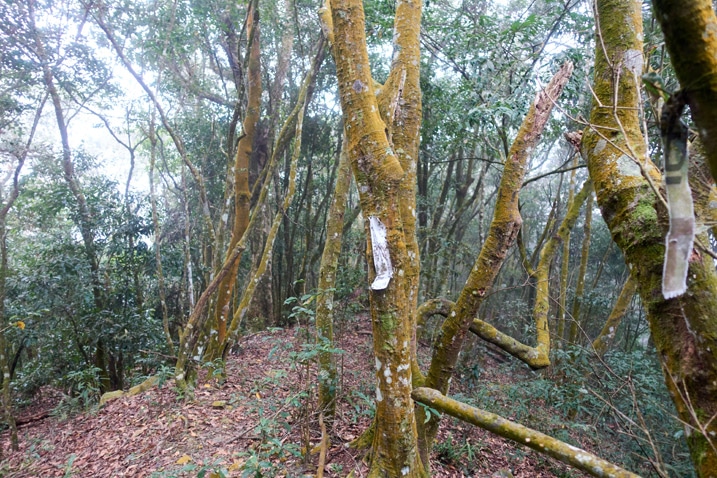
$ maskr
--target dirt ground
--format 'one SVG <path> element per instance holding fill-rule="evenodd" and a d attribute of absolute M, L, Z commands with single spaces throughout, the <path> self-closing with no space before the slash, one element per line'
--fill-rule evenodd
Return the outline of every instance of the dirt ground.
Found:
<path fill-rule="evenodd" d="M 316 475 L 321 437 L 316 411 L 315 368 L 311 359 L 316 356 L 310 335 L 304 328 L 270 330 L 245 337 L 228 360 L 225 379 L 204 374 L 191 396 L 182 396 L 170 381 L 137 396 L 117 399 L 104 406 L 63 420 L 53 414 L 19 427 L 20 450 L 9 453 L 9 437 L 6 431 L 0 437 L 5 456 L 0 465 L 0 477 L 222 477 L 226 476 L 299 477 Z M 434 477 L 491 477 L 496 476 L 533 477 L 583 476 L 559 463 L 476 428 L 446 417 L 442 422 L 439 438 L 432 457 L 432 472 Z M 345 477 L 353 470 L 355 477 L 366 476 L 366 452 L 347 447 L 370 425 L 373 383 L 371 331 L 355 327 L 339 335 L 337 346 L 343 351 L 338 360 L 340 379 L 339 400 L 326 457 L 325 477 Z M 40 391 L 32 406 L 20 412 L 21 417 L 38 416 L 55 408 L 63 393 L 45 388 Z M 491 377 L 490 380 L 507 380 L 511 377 Z"/>

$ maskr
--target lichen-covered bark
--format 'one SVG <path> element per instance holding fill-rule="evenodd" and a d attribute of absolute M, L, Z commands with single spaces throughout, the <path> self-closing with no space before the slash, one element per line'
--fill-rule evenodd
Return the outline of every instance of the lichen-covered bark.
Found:
<path fill-rule="evenodd" d="M 369 476 L 402 477 L 427 476 L 417 451 L 417 432 L 411 392 L 411 353 L 412 327 L 405 276 L 410 263 L 408 257 L 402 219 L 399 190 L 404 179 L 404 170 L 387 137 L 387 126 L 380 116 L 369 65 L 365 33 L 363 6 L 361 0 L 332 0 L 330 5 L 334 37 L 334 53 L 349 156 L 359 192 L 362 210 L 365 218 L 375 217 L 385 226 L 387 246 L 394 273 L 385 290 L 371 290 L 370 296 L 377 384 L 376 391 L 376 426 Z M 369 278 L 372 282 L 376 273 L 369 240 Z"/>
<path fill-rule="evenodd" d="M 617 300 L 607 320 L 598 336 L 594 340 L 592 344 L 596 354 L 601 357 L 603 356 L 613 341 L 618 327 L 629 307 L 637 288 L 637 283 L 631 274 L 625 283 Z"/>
<path fill-rule="evenodd" d="M 270 229 L 258 267 L 248 279 L 240 300 L 234 311 L 231 322 L 227 331 L 227 337 L 222 341 L 218 343 L 220 356 L 224 359 L 230 342 L 234 342 L 237 338 L 240 326 L 247 313 L 255 291 L 270 262 L 274 242 L 280 226 L 295 194 L 297 169 L 301 148 L 302 129 L 306 103 L 301 107 L 297 121 L 293 154 L 291 158 L 288 186 L 281 206 L 275 215 Z"/>
<path fill-rule="evenodd" d="M 473 407 L 450 398 L 433 389 L 425 388 L 416 388 L 413 393 L 414 399 L 439 411 L 487 430 L 491 432 L 554 458 L 596 477 L 627 478 L 639 478 L 639 476 L 621 468 L 586 451 L 578 448 L 539 432 L 505 419 L 498 415 Z"/>
<path fill-rule="evenodd" d="M 663 298 L 661 288 L 667 213 L 645 177 L 659 185 L 661 174 L 647 157 L 639 120 L 640 80 L 643 58 L 641 2 L 636 0 L 597 0 L 598 33 L 593 90 L 596 94 L 590 117 L 591 125 L 585 132 L 582 147 L 595 188 L 599 206 L 614 240 L 622 250 L 638 284 L 638 290 L 647 313 L 653 340 L 663 367 L 666 382 L 680 418 L 687 425 L 686 436 L 697 474 L 702 477 L 713 476 L 717 467 L 717 446 L 714 439 L 717 434 L 717 393 L 717 278 L 712 258 L 694 250 L 691 256 L 687 292 L 678 298 L 667 300 Z"/>
<path fill-rule="evenodd" d="M 180 336 L 180 342 L 177 353 L 177 361 L 175 367 L 175 379 L 179 387 L 183 389 L 187 387 L 189 366 L 193 357 L 198 358 L 199 353 L 195 354 L 201 331 L 206 325 L 208 317 L 205 313 L 210 299 L 215 294 L 220 283 L 229 272 L 234 260 L 238 258 L 246 248 L 247 241 L 252 232 L 258 227 L 260 214 L 251 214 L 247 229 L 221 267 L 199 298 Z M 269 187 L 278 156 L 284 152 L 284 148 L 293 136 L 295 132 L 294 126 L 298 120 L 315 79 L 318 68 L 323 58 L 323 40 L 319 45 L 318 52 L 310 69 L 306 74 L 299 93 L 296 105 L 287 118 L 280 132 L 271 158 L 267 166 L 269 173 L 265 176 L 254 211 L 259 211 L 264 208 L 267 200 Z M 227 341 L 216 348 L 224 351 L 231 334 L 228 328 Z"/>
<path fill-rule="evenodd" d="M 563 246 L 561 258 L 560 281 L 560 289 L 559 302 L 556 320 L 557 326 L 556 335 L 557 339 L 556 343 L 559 348 L 564 337 L 566 308 L 567 300 L 568 284 L 570 257 L 570 232 L 563 242 Z M 568 206 L 573 202 L 575 191 L 575 181 L 577 170 L 573 169 L 571 172 L 569 189 Z M 574 156 L 573 166 L 577 165 L 577 155 Z"/>
<path fill-rule="evenodd" d="M 295 194 L 297 167 L 301 149 L 301 140 L 303 121 L 306 107 L 311 98 L 311 88 L 324 57 L 325 42 L 321 38 L 310 69 L 306 74 L 299 93 L 297 104 L 284 125 L 280 134 L 279 140 L 285 137 L 288 126 L 295 122 L 294 141 L 294 148 L 291 159 L 287 189 L 281 206 L 275 215 L 271 228 L 267 236 L 259 263 L 255 271 L 249 277 L 245 288 L 238 303 L 234 309 L 228 329 L 226 338 L 218 343 L 219 357 L 225 358 L 226 352 L 230 344 L 237 340 L 240 327 L 249 310 L 254 294 L 270 264 L 273 247 L 279 228 Z M 259 199 L 258 204 L 264 205 L 271 174 L 267 174 Z M 272 170 L 277 161 L 279 152 L 284 150 L 278 144 L 274 149 L 268 168 Z M 259 223 L 261 214 L 257 206 L 250 219 L 250 225 Z M 255 228 L 246 231 L 241 241 L 247 240 Z"/>
<path fill-rule="evenodd" d="M 717 202 L 717 188 L 709 170 L 709 165 L 707 161 L 702 143 L 698 137 L 689 144 L 689 170 L 688 174 L 690 187 L 692 192 L 697 231 L 705 233 L 710 229 L 713 235 L 717 236 L 717 207 L 713 207 Z M 706 246 L 709 242 L 706 238 L 700 238 L 698 234 L 698 242 Z"/>
<path fill-rule="evenodd" d="M 416 318 L 415 314 L 418 304 L 420 261 L 416 230 L 416 200 L 417 180 L 416 175 L 420 141 L 420 129 L 422 118 L 422 109 L 420 83 L 420 23 L 422 8 L 422 0 L 399 0 L 396 4 L 394 27 L 394 39 L 392 64 L 388 78 L 378 94 L 378 103 L 388 134 L 388 139 L 404 171 L 404 175 L 399 187 L 399 205 L 407 254 L 406 263 L 404 267 L 404 280 L 413 335 L 411 340 L 412 372 L 415 377 L 419 377 L 421 373 L 416 360 Z"/>
<path fill-rule="evenodd" d="M 237 145 L 234 164 L 232 168 L 234 179 L 234 221 L 231 236 L 225 258 L 231 256 L 237 244 L 246 231 L 249 221 L 251 194 L 249 183 L 249 164 L 253 149 L 257 127 L 260 118 L 262 89 L 260 55 L 260 28 L 258 11 L 253 1 L 247 14 L 247 41 L 250 46 L 247 68 L 247 107 L 243 125 L 243 133 Z M 219 344 L 226 342 L 228 321 L 230 314 L 230 300 L 236 284 L 238 270 L 241 256 L 237 256 L 234 260 L 228 273 L 218 287 L 214 310 L 213 322 L 210 327 L 208 348 L 204 358 L 209 362 L 220 356 Z"/>
<path fill-rule="evenodd" d="M 717 21 L 711 0 L 653 0 L 655 15 L 661 26 L 671 61 L 686 97 L 706 150 L 713 178 L 717 178 Z"/>
<path fill-rule="evenodd" d="M 518 207 L 518 198 L 526 170 L 527 161 L 538 142 L 556 99 L 569 79 L 573 66 L 569 61 L 556 74 L 544 90 L 539 92 L 514 140 L 505 164 L 496 200 L 496 207 L 487 238 L 453 309 L 444 323 L 435 347 L 425 385 L 446 394 L 465 337 L 507 254 L 509 248 L 513 245 L 522 222 Z M 429 455 L 438 427 L 438 420 L 433 418 L 421 427 L 421 452 L 424 457 Z M 419 410 L 419 418 L 423 412 Z"/>
<path fill-rule="evenodd" d="M 319 357 L 318 376 L 319 408 L 331 425 L 335 412 L 335 401 L 337 382 L 335 355 L 326 349 L 327 346 L 333 347 L 333 326 L 334 290 L 336 283 L 336 272 L 342 244 L 344 217 L 351 180 L 351 171 L 344 141 L 341 149 L 333 198 L 326 220 L 326 239 L 321 259 L 315 320 L 316 318 L 317 340 L 322 347 Z"/>

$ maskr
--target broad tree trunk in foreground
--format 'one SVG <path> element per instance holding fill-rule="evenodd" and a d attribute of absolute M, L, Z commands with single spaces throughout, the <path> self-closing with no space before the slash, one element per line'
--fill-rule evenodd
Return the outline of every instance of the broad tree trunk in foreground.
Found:
<path fill-rule="evenodd" d="M 715 476 L 717 468 L 717 326 L 717 276 L 712 258 L 698 250 L 692 250 L 686 293 L 669 301 L 663 298 L 661 287 L 667 214 L 649 182 L 659 185 L 662 180 L 660 172 L 646 156 L 646 147 L 639 120 L 640 82 L 643 66 L 641 2 L 636 0 L 597 0 L 597 32 L 594 86 L 595 97 L 590 120 L 591 124 L 584 134 L 582 147 L 594 183 L 599 206 L 614 240 L 622 250 L 638 286 L 668 387 L 680 418 L 686 425 L 687 440 L 698 477 Z"/>
<path fill-rule="evenodd" d="M 420 477 L 428 476 L 418 455 L 416 423 L 411 396 L 412 384 L 412 347 L 413 333 L 410 306 L 411 280 L 405 276 L 411 273 L 412 262 L 407 250 L 407 244 L 415 240 L 404 235 L 400 190 L 403 186 L 405 171 L 390 142 L 390 128 L 381 117 L 368 61 L 362 0 L 332 0 L 330 4 L 334 43 L 334 52 L 349 156 L 359 192 L 362 210 L 372 229 L 368 250 L 369 280 L 373 282 L 370 295 L 376 374 L 376 425 L 369 477 Z M 397 6 L 397 11 L 403 9 L 404 21 L 417 33 L 420 23 L 420 2 L 402 1 Z M 400 87 L 390 104 L 398 106 L 402 101 Z M 403 67 L 418 69 L 418 62 Z M 401 78 L 408 78 L 408 72 L 399 72 Z M 417 135 L 411 140 L 418 141 Z"/>

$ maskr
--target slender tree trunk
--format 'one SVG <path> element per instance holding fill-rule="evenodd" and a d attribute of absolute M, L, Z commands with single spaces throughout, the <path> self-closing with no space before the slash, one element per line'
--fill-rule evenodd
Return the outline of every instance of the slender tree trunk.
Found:
<path fill-rule="evenodd" d="M 234 222 L 230 241 L 226 252 L 225 261 L 234 251 L 238 242 L 245 233 L 249 222 L 251 195 L 249 184 L 249 170 L 258 123 L 260 118 L 262 90 L 260 56 L 260 37 L 259 16 L 255 0 L 250 5 L 247 15 L 247 40 L 249 44 L 248 73 L 247 79 L 248 105 L 243 125 L 243 133 L 237 146 L 233 169 L 234 179 Z M 230 302 L 236 283 L 241 254 L 234 259 L 228 272 L 218 287 L 213 319 L 209 331 L 209 343 L 204 357 L 205 361 L 211 361 L 221 356 L 220 345 L 226 342 L 228 321 L 231 314 Z"/>
<path fill-rule="evenodd" d="M 149 175 L 150 197 L 154 235 L 154 243 L 156 266 L 156 270 L 158 285 L 158 292 L 162 317 L 163 330 L 170 355 L 175 355 L 174 345 L 169 326 L 169 314 L 166 299 L 165 279 L 163 274 L 161 252 L 161 231 L 158 214 L 157 205 L 157 198 L 155 189 L 154 176 L 157 146 L 157 139 L 155 130 L 154 115 L 152 115 L 149 126 L 149 138 L 151 146 L 150 153 Z"/>
<path fill-rule="evenodd" d="M 602 357 L 611 345 L 616 335 L 617 330 L 631 303 L 637 288 L 637 283 L 631 274 L 629 275 L 613 308 L 607 320 L 598 336 L 593 340 L 592 345 L 597 355 Z"/>
<path fill-rule="evenodd" d="M 319 408 L 322 412 L 330 429 L 335 413 L 337 380 L 335 354 L 328 349 L 334 348 L 333 320 L 334 315 L 334 289 L 336 285 L 336 274 L 342 243 L 344 218 L 351 179 L 351 171 L 344 140 L 341 148 L 335 188 L 333 197 L 326 221 L 326 238 L 320 266 L 316 315 L 317 340 L 320 346 L 318 379 L 319 383 Z"/>
<path fill-rule="evenodd" d="M 571 312 L 572 318 L 570 330 L 569 343 L 576 344 L 580 343 L 579 335 L 582 330 L 581 323 L 581 308 L 584 297 L 585 280 L 586 276 L 589 255 L 593 200 L 593 196 L 591 192 L 587 200 L 585 216 L 584 231 L 581 254 L 581 260 L 577 280 L 576 289 Z"/>
<path fill-rule="evenodd" d="M 104 308 L 103 289 L 100 278 L 99 264 L 94 237 L 92 216 L 84 194 L 75 172 L 69 140 L 68 130 L 61 99 L 50 64 L 50 58 L 35 27 L 34 6 L 34 1 L 30 1 L 28 5 L 31 23 L 36 32 L 34 37 L 35 51 L 42 64 L 43 80 L 55 112 L 55 118 L 61 138 L 62 152 L 62 164 L 64 172 L 65 181 L 75 200 L 77 209 L 77 222 L 84 245 L 84 250 L 90 269 L 95 312 L 101 312 Z M 101 336 L 97 342 L 94 364 L 99 367 L 102 391 L 107 391 L 111 388 L 109 375 L 106 365 L 106 360 L 103 342 Z"/>
<path fill-rule="evenodd" d="M 563 242 L 561 261 L 560 290 L 559 303 L 556 323 L 557 321 L 556 334 L 557 340 L 555 346 L 560 347 L 564 336 L 565 324 L 565 317 L 567 302 L 567 297 L 570 259 L 570 232 Z M 569 187 L 569 195 L 567 203 L 568 209 L 572 203 L 574 197 L 576 170 L 574 169 L 571 173 Z M 577 156 L 573 162 L 574 166 L 577 162 Z"/>
<path fill-rule="evenodd" d="M 492 285 L 510 248 L 514 243 L 522 222 L 518 207 L 518 198 L 530 154 L 535 147 L 549 118 L 554 103 L 570 77 L 573 67 L 572 63 L 566 63 L 553 78 L 545 90 L 538 93 L 511 147 L 501 180 L 494 214 L 488 235 L 474 266 L 452 311 L 442 327 L 440 338 L 435 347 L 425 385 L 446 394 L 465 337 L 488 291 Z M 425 460 L 429 456 L 438 428 L 439 421 L 435 416 L 426 423 L 419 418 L 424 423 L 421 427 L 421 453 Z M 419 417 L 425 412 L 419 409 Z M 540 334 L 548 332 L 538 330 Z"/>

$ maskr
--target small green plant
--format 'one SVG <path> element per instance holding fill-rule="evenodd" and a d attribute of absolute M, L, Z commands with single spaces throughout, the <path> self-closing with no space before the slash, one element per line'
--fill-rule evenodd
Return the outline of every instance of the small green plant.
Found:
<path fill-rule="evenodd" d="M 68 460 L 65 466 L 64 474 L 63 477 L 65 478 L 69 478 L 73 475 L 73 471 L 72 470 L 73 464 L 76 458 L 76 454 L 71 454 L 68 458 Z"/>
<path fill-rule="evenodd" d="M 297 445 L 288 443 L 282 443 L 278 438 L 272 438 L 264 441 L 255 448 L 239 453 L 245 460 L 242 472 L 242 477 L 261 478 L 267 478 L 286 474 L 282 464 L 289 457 L 301 457 L 301 451 Z"/>
<path fill-rule="evenodd" d="M 62 419 L 84 410 L 97 403 L 100 397 L 100 383 L 99 368 L 93 366 L 85 369 L 69 372 L 64 378 L 64 382 L 68 384 L 68 395 L 53 409 L 52 414 Z"/>
<path fill-rule="evenodd" d="M 178 470 L 175 470 L 163 472 L 154 472 L 151 474 L 151 478 L 178 478 L 183 476 L 187 476 L 187 474 L 196 472 L 196 478 L 227 478 L 229 475 L 229 471 L 218 463 L 214 463 L 203 465 L 199 465 L 195 463 L 187 463 Z"/>

